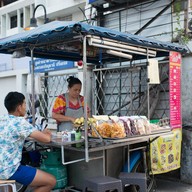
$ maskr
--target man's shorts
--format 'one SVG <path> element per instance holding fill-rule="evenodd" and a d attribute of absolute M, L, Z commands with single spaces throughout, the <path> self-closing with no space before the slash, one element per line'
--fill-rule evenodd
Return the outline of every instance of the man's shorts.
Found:
<path fill-rule="evenodd" d="M 20 165 L 17 170 L 9 179 L 11 180 L 15 180 L 19 183 L 24 184 L 22 185 L 27 185 L 31 184 L 31 183 L 33 180 L 36 174 L 37 169 L 33 167 L 28 166 Z"/>

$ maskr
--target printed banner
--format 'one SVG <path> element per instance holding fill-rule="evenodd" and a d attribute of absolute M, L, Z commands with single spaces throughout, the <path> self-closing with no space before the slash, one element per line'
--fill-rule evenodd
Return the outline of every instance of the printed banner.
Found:
<path fill-rule="evenodd" d="M 182 127 L 181 116 L 181 54 L 177 52 L 170 52 L 169 79 L 170 79 L 169 84 L 170 103 L 170 125 L 172 129 L 180 127 Z"/>
<path fill-rule="evenodd" d="M 34 73 L 43 73 L 47 72 L 60 70 L 72 68 L 74 67 L 74 62 L 72 61 L 55 60 L 47 59 L 35 59 L 34 62 Z M 31 61 L 29 62 L 30 66 L 30 73 L 31 71 Z"/>
<path fill-rule="evenodd" d="M 182 134 L 182 130 L 183 129 L 180 128 L 172 130 L 172 134 L 164 136 L 161 136 L 157 139 L 151 143 L 150 148 L 151 168 L 153 174 L 159 174 L 168 172 L 180 168 L 181 147 Z"/>

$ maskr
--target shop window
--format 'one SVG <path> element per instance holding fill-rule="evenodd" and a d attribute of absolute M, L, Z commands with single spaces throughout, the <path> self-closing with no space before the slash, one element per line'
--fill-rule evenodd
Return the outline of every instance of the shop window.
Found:
<path fill-rule="evenodd" d="M 11 29 L 14 28 L 18 27 L 17 24 L 17 15 L 13 16 L 11 16 L 10 19 L 10 27 Z M 21 26 L 20 27 L 23 27 L 23 13 L 21 13 L 20 18 L 20 24 Z"/>
<path fill-rule="evenodd" d="M 13 29 L 11 28 L 16 28 L 17 26 L 17 15 L 13 16 L 11 16 L 10 19 L 10 28 Z"/>
<path fill-rule="evenodd" d="M 66 15 L 68 16 L 58 17 L 57 20 L 62 21 L 72 21 L 72 15 Z"/>
<path fill-rule="evenodd" d="M 23 27 L 23 22 L 24 18 L 23 17 L 23 13 L 21 13 L 20 18 L 21 22 L 20 20 L 20 24 L 21 26 L 19 27 Z"/>

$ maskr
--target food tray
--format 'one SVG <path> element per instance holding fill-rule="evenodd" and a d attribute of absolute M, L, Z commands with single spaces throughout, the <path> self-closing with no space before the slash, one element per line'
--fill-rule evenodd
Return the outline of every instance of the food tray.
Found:
<path fill-rule="evenodd" d="M 115 140 L 113 141 L 123 140 L 136 138 L 148 136 L 152 136 L 156 134 L 167 133 L 171 131 L 170 127 L 168 128 L 160 128 L 162 129 L 152 131 L 150 134 L 135 135 L 134 135 L 123 137 L 125 138 L 104 138 L 102 137 L 103 140 L 113 140 L 111 141 Z M 94 137 L 90 136 L 87 138 L 94 139 L 101 139 L 98 137 Z"/>
<path fill-rule="evenodd" d="M 134 135 L 122 138 L 110 138 L 112 137 L 105 138 L 107 137 L 104 138 L 102 137 L 103 140 L 120 140 L 130 138 L 134 138 L 143 136 L 147 136 L 151 134 L 144 134 L 146 135 L 142 134 L 144 135 Z M 98 137 L 94 137 L 90 136 L 87 138 L 94 139 L 101 139 Z"/>

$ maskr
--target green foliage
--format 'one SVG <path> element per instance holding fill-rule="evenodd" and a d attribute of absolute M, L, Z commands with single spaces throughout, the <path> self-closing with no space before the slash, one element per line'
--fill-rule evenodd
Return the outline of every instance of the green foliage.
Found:
<path fill-rule="evenodd" d="M 180 18 L 181 4 L 178 2 L 176 2 L 174 6 L 175 10 L 174 8 L 176 15 L 176 23 L 178 27 L 176 27 L 174 32 L 176 33 L 176 39 L 180 41 L 183 44 L 188 44 L 190 40 L 190 35 L 186 33 L 186 31 L 181 25 L 180 21 L 181 17 Z"/>
<path fill-rule="evenodd" d="M 181 1 L 179 0 L 180 1 L 177 0 L 174 4 L 174 10 L 176 13 L 180 13 L 181 9 Z"/>

